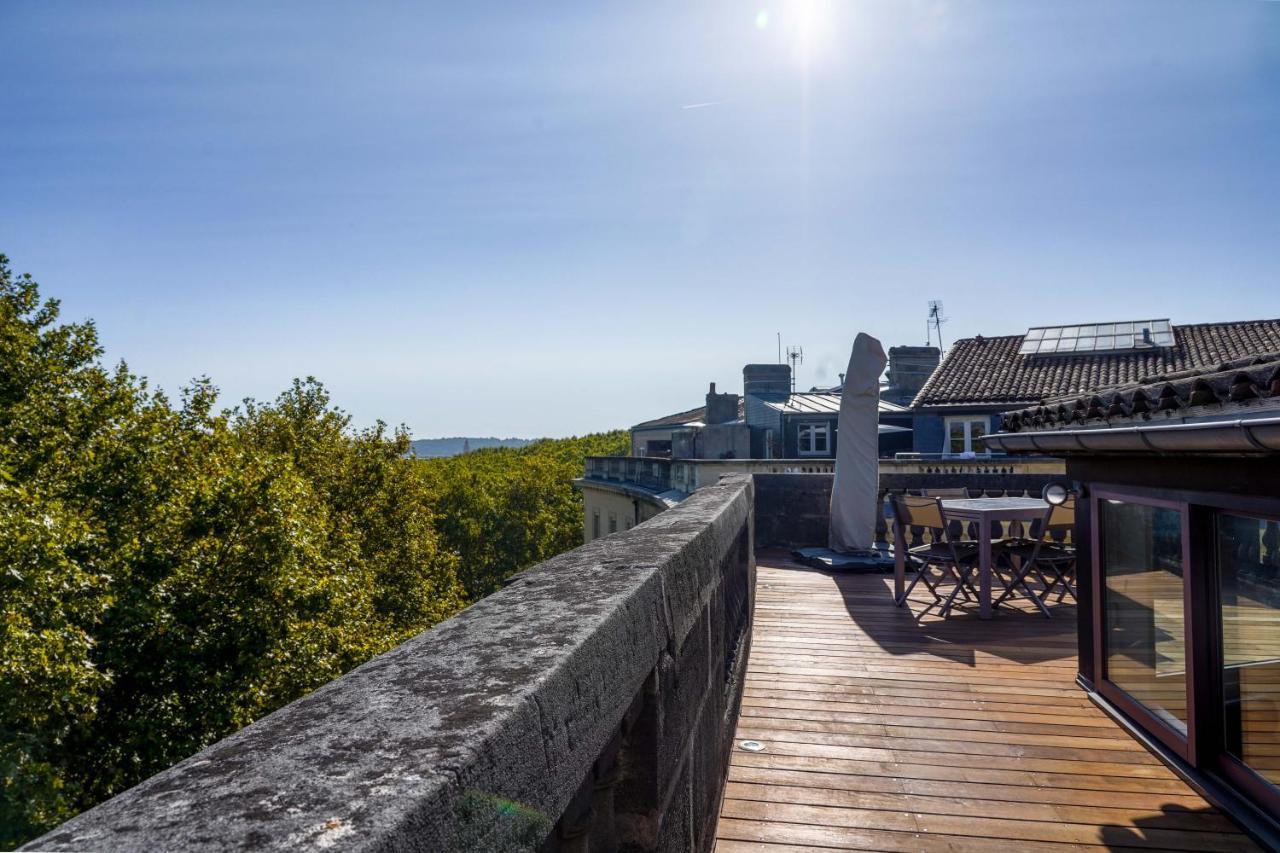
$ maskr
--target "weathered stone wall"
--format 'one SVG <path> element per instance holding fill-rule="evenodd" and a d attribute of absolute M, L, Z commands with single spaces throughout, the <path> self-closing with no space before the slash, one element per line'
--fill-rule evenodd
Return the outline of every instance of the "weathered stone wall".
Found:
<path fill-rule="evenodd" d="M 755 568 L 751 479 L 734 474 L 632 530 L 603 538 L 520 573 L 507 587 L 460 614 L 29 844 L 39 850 L 291 850 L 311 848 L 371 851 L 708 851 L 712 846 L 749 646 Z"/>
<path fill-rule="evenodd" d="M 831 494 L 834 476 L 830 474 L 755 474 L 756 542 L 758 546 L 783 546 L 787 547 L 826 546 L 828 538 Z"/>

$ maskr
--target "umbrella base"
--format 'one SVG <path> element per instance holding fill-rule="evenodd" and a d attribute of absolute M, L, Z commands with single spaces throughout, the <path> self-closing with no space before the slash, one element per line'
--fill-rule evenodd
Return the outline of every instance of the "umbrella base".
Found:
<path fill-rule="evenodd" d="M 793 550 L 792 555 L 800 562 L 815 568 L 844 572 L 871 573 L 894 571 L 894 556 L 889 547 L 842 553 L 826 548 L 808 547 Z"/>

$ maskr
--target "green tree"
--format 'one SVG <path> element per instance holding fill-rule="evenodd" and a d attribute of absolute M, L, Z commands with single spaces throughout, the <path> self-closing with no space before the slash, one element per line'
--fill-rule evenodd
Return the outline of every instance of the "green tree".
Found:
<path fill-rule="evenodd" d="M 40 300 L 37 284 L 27 275 L 14 277 L 4 256 L 0 255 L 0 846 L 6 846 L 74 812 L 82 794 L 81 783 L 63 772 L 69 745 L 94 720 L 99 695 L 111 678 L 96 665 L 94 627 L 111 604 L 110 575 L 93 558 L 97 530 L 69 493 L 81 447 L 134 402 L 132 382 L 122 367 L 112 375 L 96 365 L 100 351 L 92 324 L 57 325 L 58 302 Z"/>
<path fill-rule="evenodd" d="M 471 601 L 491 593 L 513 574 L 529 566 L 582 544 L 582 498 L 571 482 L 584 474 L 584 457 L 596 455 L 624 455 L 630 443 L 626 431 L 613 432 L 556 440 L 540 440 L 522 448 L 487 448 L 453 458 L 422 460 L 420 464 L 434 494 L 438 531 L 444 544 L 459 556 L 459 576 Z"/>
<path fill-rule="evenodd" d="M 382 426 L 356 432 L 315 380 L 300 381 L 273 403 L 215 412 L 217 391 L 207 380 L 194 383 L 175 407 L 122 366 L 106 371 L 92 324 L 58 324 L 57 302 L 43 301 L 29 276 L 15 277 L 0 258 L 0 704 L 0 847 L 15 844 L 192 753 L 454 613 L 464 602 L 453 555 L 439 546 L 434 528 L 433 499 L 415 461 L 407 458 L 408 435 Z"/>
<path fill-rule="evenodd" d="M 411 637 L 495 589 L 514 572 L 581 543 L 581 498 L 572 486 L 586 456 L 625 453 L 625 432 L 477 452 L 426 463 L 410 457 L 408 433 L 380 424 L 358 431 L 315 379 L 298 380 L 273 402 L 219 410 L 217 389 L 205 378 L 184 389 L 176 405 L 122 365 L 107 369 L 93 323 L 60 323 L 57 300 L 43 300 L 30 275 L 16 276 L 0 255 L 0 848 L 16 845 L 151 775 Z"/>

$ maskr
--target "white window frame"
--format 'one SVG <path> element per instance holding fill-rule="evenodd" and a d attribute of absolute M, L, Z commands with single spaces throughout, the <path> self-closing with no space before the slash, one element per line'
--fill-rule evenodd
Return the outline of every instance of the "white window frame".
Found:
<path fill-rule="evenodd" d="M 991 420 L 989 416 L 981 415 L 954 415 L 944 417 L 944 440 L 942 450 L 943 455 L 954 456 L 970 453 L 977 455 L 985 455 L 989 453 L 985 445 L 979 444 L 975 447 L 975 438 L 991 434 Z M 959 452 L 953 450 L 951 446 L 951 432 L 954 423 L 964 423 L 964 450 Z M 975 422 L 982 425 L 982 432 L 980 436 L 974 436 L 972 426 Z"/>
<path fill-rule="evenodd" d="M 831 431 L 830 424 L 825 422 L 800 423 L 797 427 L 797 455 L 802 456 L 819 456 L 826 457 L 831 455 Z M 818 435 L 823 437 L 824 448 L 820 450 L 816 449 Z M 806 443 L 810 446 L 806 449 Z"/>

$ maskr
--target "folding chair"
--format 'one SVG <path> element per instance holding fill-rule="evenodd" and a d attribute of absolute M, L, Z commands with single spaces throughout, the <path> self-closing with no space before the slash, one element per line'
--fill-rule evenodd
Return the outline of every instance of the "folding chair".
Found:
<path fill-rule="evenodd" d="M 1008 564 L 1014 574 L 992 606 L 998 606 L 1021 588 L 1047 618 L 1052 616 L 1044 603 L 1056 587 L 1062 586 L 1059 601 L 1069 594 L 1075 601 L 1076 593 L 1073 584 L 1076 555 L 1075 547 L 1057 542 L 1053 538 L 1053 534 L 1072 531 L 1075 521 L 1075 499 L 1070 497 L 1064 504 L 1049 507 L 1045 514 L 1038 522 L 1038 529 L 1031 540 L 1005 543 L 1000 548 L 999 558 Z M 1027 578 L 1033 571 L 1044 588 L 1038 595 L 1027 583 Z M 1015 557 L 1019 563 L 1014 567 Z"/>
<path fill-rule="evenodd" d="M 908 549 L 905 561 L 907 566 L 916 568 L 916 575 L 895 603 L 902 607 L 918 582 L 923 581 L 937 601 L 944 601 L 938 613 L 944 616 L 948 614 L 957 594 L 963 591 L 967 597 L 976 591 L 966 577 L 977 561 L 977 543 L 955 542 L 950 533 L 946 515 L 939 497 L 920 497 L 890 494 L 896 522 L 902 526 L 904 541 L 907 527 L 923 527 L 931 529 L 933 542 Z M 955 581 L 955 587 L 944 600 L 937 587 L 949 574 Z M 935 581 L 929 576 L 930 568 L 941 569 L 942 575 Z"/>

